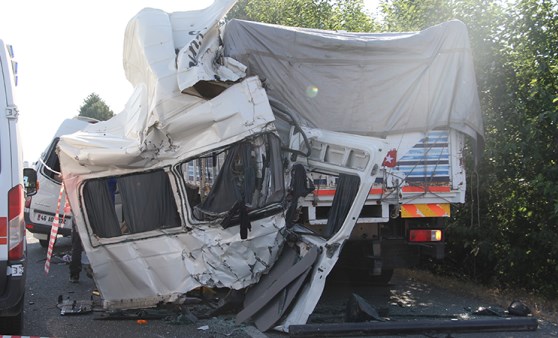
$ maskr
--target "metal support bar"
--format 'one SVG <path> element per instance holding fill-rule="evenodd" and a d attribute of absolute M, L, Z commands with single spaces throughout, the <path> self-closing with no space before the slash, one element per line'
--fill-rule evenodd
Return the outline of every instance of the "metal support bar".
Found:
<path fill-rule="evenodd" d="M 404 322 L 380 322 L 346 323 L 313 324 L 299 325 L 291 325 L 289 328 L 290 337 L 313 337 L 336 336 L 354 336 L 377 335 L 407 334 L 434 333 L 479 332 L 533 331 L 537 329 L 538 325 L 537 318 L 529 318 L 477 319 L 472 320 L 446 321 L 436 320 Z"/>

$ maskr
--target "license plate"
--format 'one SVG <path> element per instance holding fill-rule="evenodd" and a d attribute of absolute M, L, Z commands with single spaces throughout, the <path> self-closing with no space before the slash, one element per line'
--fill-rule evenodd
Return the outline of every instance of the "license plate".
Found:
<path fill-rule="evenodd" d="M 51 225 L 54 220 L 54 216 L 41 213 L 35 213 L 37 222 L 39 222 L 43 224 Z M 64 223 L 63 227 L 67 227 L 71 226 L 71 217 L 66 217 L 64 221 Z M 62 214 L 61 216 L 60 214 L 59 219 L 61 222 Z"/>
<path fill-rule="evenodd" d="M 22 276 L 24 272 L 24 268 L 23 265 L 12 265 L 11 268 L 11 275 L 15 277 L 20 276 Z"/>

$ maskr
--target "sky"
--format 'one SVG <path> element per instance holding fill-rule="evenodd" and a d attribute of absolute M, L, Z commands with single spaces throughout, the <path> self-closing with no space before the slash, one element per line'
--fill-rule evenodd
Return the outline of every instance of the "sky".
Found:
<path fill-rule="evenodd" d="M 131 1 L 109 0 L 84 1 L 66 0 L 13 0 L 0 2 L 0 39 L 13 46 L 15 58 L 18 63 L 18 85 L 15 91 L 16 101 L 20 115 L 19 119 L 24 161 L 31 163 L 36 161 L 49 144 L 58 127 L 64 119 L 76 116 L 88 95 L 92 93 L 98 94 L 112 110 L 116 114 L 122 110 L 133 90 L 124 73 L 122 58 L 124 31 L 129 20 L 142 9 L 148 7 L 156 8 L 171 12 L 202 8 L 210 4 L 214 0 L 135 0 Z M 371 10 L 378 0 L 365 0 Z"/>

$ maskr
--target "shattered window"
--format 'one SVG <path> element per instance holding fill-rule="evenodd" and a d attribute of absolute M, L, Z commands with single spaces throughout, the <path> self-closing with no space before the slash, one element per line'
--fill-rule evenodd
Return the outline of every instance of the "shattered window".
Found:
<path fill-rule="evenodd" d="M 118 237 L 122 235 L 140 233 L 160 229 L 179 227 L 181 223 L 168 175 L 164 170 L 153 171 L 115 177 L 109 177 L 89 180 L 85 182 L 83 190 L 84 203 L 89 223 L 95 235 L 102 238 Z"/>
<path fill-rule="evenodd" d="M 283 200 L 284 193 L 283 174 L 279 138 L 273 134 L 264 134 L 235 144 L 227 148 L 205 154 L 197 158 L 181 164 L 181 168 L 186 184 L 187 196 L 191 214 L 197 221 L 209 221 L 217 219 L 224 219 L 222 226 L 227 227 L 239 223 L 238 218 L 245 214 L 256 217 L 253 212 Z"/>
<path fill-rule="evenodd" d="M 44 175 L 52 179 L 59 181 L 56 177 L 56 172 L 60 172 L 60 164 L 58 156 L 56 152 L 56 147 L 60 138 L 56 138 L 51 144 L 49 148 L 44 156 L 43 160 L 46 166 L 42 166 L 41 170 Z"/>

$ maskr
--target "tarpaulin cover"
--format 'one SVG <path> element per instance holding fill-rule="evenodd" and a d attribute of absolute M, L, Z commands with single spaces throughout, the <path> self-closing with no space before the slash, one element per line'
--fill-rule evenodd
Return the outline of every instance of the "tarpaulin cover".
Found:
<path fill-rule="evenodd" d="M 428 131 L 437 128 L 453 128 L 476 138 L 484 133 L 471 50 L 466 26 L 461 21 L 449 21 L 415 33 L 383 33 L 379 34 L 339 32 L 289 27 L 231 19 L 226 26 L 224 35 L 225 55 L 234 58 L 247 66 L 247 75 L 258 75 L 264 82 L 269 96 L 287 105 L 298 114 L 302 121 L 313 127 L 336 131 L 383 137 L 387 135 L 415 131 Z"/>

